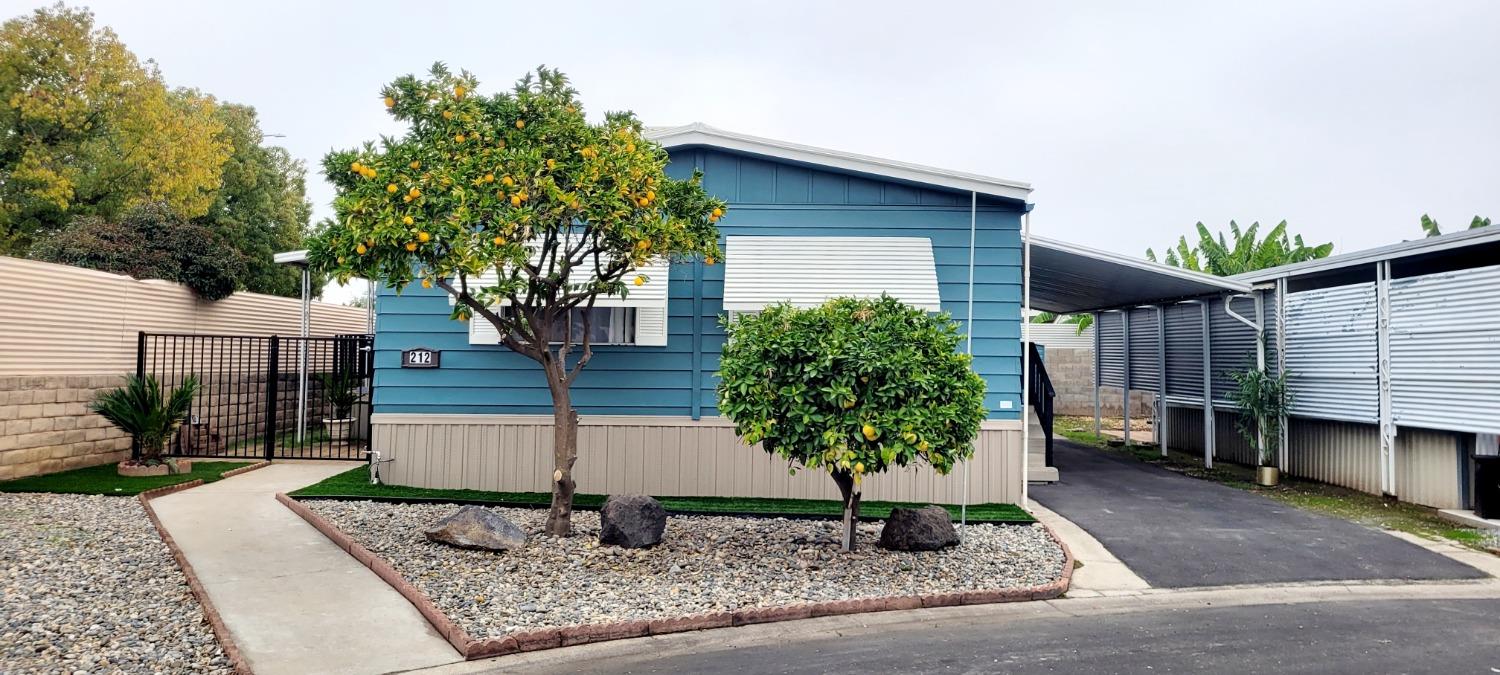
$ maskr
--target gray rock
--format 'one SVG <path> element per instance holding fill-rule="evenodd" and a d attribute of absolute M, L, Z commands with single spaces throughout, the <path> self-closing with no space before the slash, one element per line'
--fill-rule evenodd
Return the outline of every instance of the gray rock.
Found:
<path fill-rule="evenodd" d="M 911 551 L 932 551 L 960 544 L 960 539 L 952 524 L 950 514 L 940 506 L 930 505 L 919 509 L 893 508 L 881 531 L 879 542 L 880 547 L 892 550 Z"/>
<path fill-rule="evenodd" d="M 600 511 L 600 528 L 599 543 L 606 545 L 615 545 L 627 548 L 638 548 L 656 545 L 661 542 L 666 523 L 666 512 L 657 500 L 645 495 L 612 495 L 607 498 Z"/>
<path fill-rule="evenodd" d="M 423 532 L 428 540 L 461 548 L 500 551 L 512 550 L 522 547 L 526 541 L 526 534 L 509 520 L 486 508 L 470 505 L 441 520 Z"/>

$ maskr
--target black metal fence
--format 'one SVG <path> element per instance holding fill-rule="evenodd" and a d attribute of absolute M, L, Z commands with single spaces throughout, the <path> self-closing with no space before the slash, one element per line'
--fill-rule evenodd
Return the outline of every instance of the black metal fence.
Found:
<path fill-rule="evenodd" d="M 142 333 L 138 334 L 137 375 L 153 375 L 165 387 L 179 386 L 188 376 L 195 376 L 200 384 L 190 415 L 169 447 L 171 454 L 196 457 L 364 459 L 370 436 L 370 400 L 373 372 L 373 336 L 302 337 L 162 334 Z"/>

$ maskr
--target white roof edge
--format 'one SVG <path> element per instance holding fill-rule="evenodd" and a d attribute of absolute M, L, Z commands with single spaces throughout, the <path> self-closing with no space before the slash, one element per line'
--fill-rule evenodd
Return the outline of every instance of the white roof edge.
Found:
<path fill-rule="evenodd" d="M 278 264 L 305 265 L 307 262 L 308 249 L 297 250 L 277 253 L 273 254 L 273 263 Z"/>
<path fill-rule="evenodd" d="M 1028 183 L 956 171 L 753 136 L 720 129 L 700 123 L 679 126 L 647 128 L 645 135 L 667 148 L 701 145 L 765 156 L 784 160 L 828 167 L 995 196 L 1026 201 L 1032 189 Z"/>
<path fill-rule="evenodd" d="M 1443 251 L 1474 245 L 1500 242 L 1500 227 L 1492 226 L 1457 232 L 1439 236 L 1406 241 L 1325 258 L 1258 270 L 1237 275 L 1230 278 L 1251 282 L 1261 282 L 1283 277 L 1326 271 L 1381 261 Z"/>
<path fill-rule="evenodd" d="M 1081 255 L 1112 263 L 1200 283 L 1217 286 L 1227 291 L 1248 292 L 1252 290 L 1252 284 L 1235 278 L 1214 276 L 1206 273 L 1175 267 L 1070 243 L 1032 235 L 1029 242 L 1034 246 L 1041 246 L 1077 255 Z"/>

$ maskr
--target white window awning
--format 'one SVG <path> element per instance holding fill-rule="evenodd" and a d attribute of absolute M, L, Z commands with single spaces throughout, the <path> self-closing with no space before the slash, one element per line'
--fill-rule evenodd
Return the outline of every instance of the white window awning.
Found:
<path fill-rule="evenodd" d="M 725 311 L 758 311 L 771 304 L 786 302 L 799 307 L 816 306 L 832 298 L 848 296 L 871 298 L 887 294 L 913 306 L 933 312 L 940 311 L 940 298 L 933 252 L 929 239 L 908 237 L 838 237 L 728 236 L 726 244 L 724 307 Z"/>

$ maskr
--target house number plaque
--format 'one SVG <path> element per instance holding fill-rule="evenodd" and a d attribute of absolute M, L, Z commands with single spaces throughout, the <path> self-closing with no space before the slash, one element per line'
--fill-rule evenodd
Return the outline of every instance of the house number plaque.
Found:
<path fill-rule="evenodd" d="M 402 368 L 439 368 L 441 351 L 422 347 L 402 351 Z"/>

